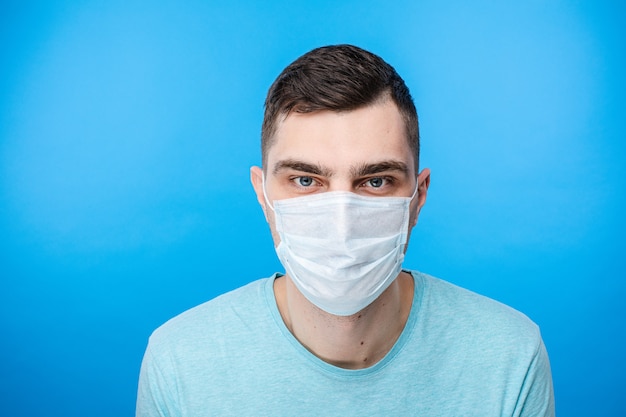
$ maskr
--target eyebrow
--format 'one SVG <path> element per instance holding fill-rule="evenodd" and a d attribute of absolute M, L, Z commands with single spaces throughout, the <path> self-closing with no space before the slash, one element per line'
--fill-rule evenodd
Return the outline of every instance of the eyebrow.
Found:
<path fill-rule="evenodd" d="M 392 171 L 399 172 L 408 175 L 409 171 L 408 166 L 403 162 L 395 160 L 390 160 L 369 164 L 364 164 L 351 168 L 350 172 L 353 177 L 360 177 Z M 314 164 L 294 159 L 285 159 L 287 160 L 278 161 L 274 167 L 273 173 L 278 174 L 281 170 L 290 169 L 320 176 L 329 177 L 333 176 L 333 171 L 318 164 Z"/>
<path fill-rule="evenodd" d="M 351 175 L 355 177 L 360 177 L 385 172 L 394 171 L 402 173 L 408 175 L 409 171 L 408 166 L 403 162 L 394 160 L 390 160 L 371 164 L 363 164 L 357 167 L 351 168 Z"/>
<path fill-rule="evenodd" d="M 291 159 L 285 159 L 287 160 L 278 161 L 274 167 L 273 173 L 276 174 L 283 170 L 288 169 L 299 171 L 321 176 L 329 177 L 333 174 L 331 170 L 325 168 L 318 164 L 312 164 L 307 162 Z"/>

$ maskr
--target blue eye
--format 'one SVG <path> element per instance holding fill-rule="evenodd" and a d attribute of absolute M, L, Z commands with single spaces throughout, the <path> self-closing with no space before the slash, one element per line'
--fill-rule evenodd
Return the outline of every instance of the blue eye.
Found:
<path fill-rule="evenodd" d="M 369 185 L 374 188 L 379 188 L 383 186 L 384 184 L 384 179 L 380 177 L 376 177 L 369 180 L 368 181 Z"/>
<path fill-rule="evenodd" d="M 313 180 L 311 177 L 305 176 L 300 177 L 296 178 L 297 184 L 303 187 L 308 187 L 312 185 L 313 184 Z"/>

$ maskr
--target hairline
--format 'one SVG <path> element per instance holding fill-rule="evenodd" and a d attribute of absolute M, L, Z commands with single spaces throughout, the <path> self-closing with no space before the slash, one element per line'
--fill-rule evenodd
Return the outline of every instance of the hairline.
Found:
<path fill-rule="evenodd" d="M 394 99 L 390 87 L 387 87 L 371 101 L 363 105 L 342 109 L 318 109 L 311 111 L 297 111 L 297 105 L 287 111 L 282 111 L 276 115 L 272 131 L 264 138 L 265 142 L 264 151 L 262 157 L 262 167 L 264 172 L 267 173 L 267 161 L 269 153 L 276 141 L 276 135 L 282 123 L 293 113 L 308 114 L 314 114 L 327 111 L 338 114 L 347 113 L 357 110 L 378 105 L 382 105 L 390 102 L 394 105 L 396 110 L 400 115 L 403 121 L 405 138 L 414 158 L 414 165 L 417 173 L 419 170 L 419 126 L 418 129 L 418 138 L 412 139 L 409 129 L 410 117 L 403 112 L 401 108 Z"/>

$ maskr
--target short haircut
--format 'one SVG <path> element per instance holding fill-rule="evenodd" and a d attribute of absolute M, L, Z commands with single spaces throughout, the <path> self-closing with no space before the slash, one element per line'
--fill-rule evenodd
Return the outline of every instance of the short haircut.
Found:
<path fill-rule="evenodd" d="M 266 97 L 261 139 L 262 163 L 266 168 L 268 151 L 272 145 L 279 123 L 292 113 L 307 113 L 324 110 L 329 110 L 338 112 L 354 110 L 391 98 L 398 108 L 404 120 L 408 144 L 414 153 L 416 170 L 419 162 L 419 129 L 416 109 L 408 88 L 394 68 L 377 55 L 352 45 L 334 45 L 317 48 L 301 56 L 283 70 L 271 86 Z"/>

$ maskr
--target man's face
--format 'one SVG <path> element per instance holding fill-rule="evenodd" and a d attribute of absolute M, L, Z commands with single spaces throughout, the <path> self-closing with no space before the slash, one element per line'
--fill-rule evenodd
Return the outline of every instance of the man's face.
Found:
<path fill-rule="evenodd" d="M 265 172 L 265 186 L 268 199 L 273 205 L 273 201 L 330 191 L 349 191 L 360 195 L 378 197 L 408 197 L 412 195 L 418 181 L 419 189 L 411 205 L 410 229 L 415 225 L 419 212 L 425 201 L 430 178 L 429 170 L 425 169 L 418 177 L 415 171 L 415 156 L 407 141 L 403 119 L 395 104 L 390 99 L 351 111 L 344 112 L 322 111 L 310 113 L 292 113 L 279 124 L 272 147 L 268 151 Z M 270 226 L 275 246 L 281 241 L 275 229 L 273 211 L 268 207 L 263 193 L 262 172 L 259 167 L 252 167 L 251 178 L 256 193 Z"/>

